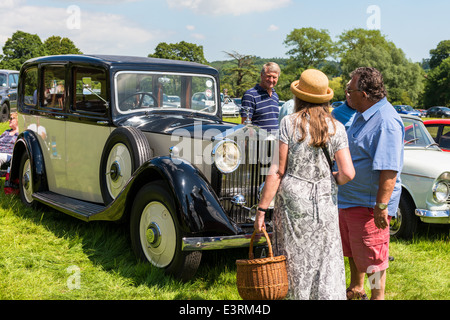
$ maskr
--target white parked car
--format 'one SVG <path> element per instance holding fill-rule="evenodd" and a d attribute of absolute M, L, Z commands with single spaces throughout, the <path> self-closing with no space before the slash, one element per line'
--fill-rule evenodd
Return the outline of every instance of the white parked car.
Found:
<path fill-rule="evenodd" d="M 225 97 L 222 102 L 221 104 L 222 110 L 222 115 L 225 116 L 238 116 L 239 114 L 240 109 L 231 98 L 227 97 Z"/>
<path fill-rule="evenodd" d="M 402 193 L 397 218 L 391 220 L 390 230 L 392 235 L 404 238 L 410 238 L 416 231 L 420 220 L 425 223 L 442 224 L 450 224 L 450 218 L 449 208 L 450 202 L 450 154 L 441 150 L 435 142 L 425 127 L 422 120 L 418 117 L 406 115 L 401 115 L 405 128 L 404 159 L 404 166 L 401 174 L 402 184 Z"/>

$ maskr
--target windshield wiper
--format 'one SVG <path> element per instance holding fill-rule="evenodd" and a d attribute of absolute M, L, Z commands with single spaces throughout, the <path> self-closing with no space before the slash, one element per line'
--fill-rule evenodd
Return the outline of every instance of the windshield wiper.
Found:
<path fill-rule="evenodd" d="M 433 143 L 428 145 L 424 148 L 426 149 L 432 146 L 439 146 L 439 144 L 437 143 Z"/>
<path fill-rule="evenodd" d="M 419 138 L 416 138 L 412 139 L 408 141 L 404 142 L 404 145 L 414 142 L 419 140 Z"/>

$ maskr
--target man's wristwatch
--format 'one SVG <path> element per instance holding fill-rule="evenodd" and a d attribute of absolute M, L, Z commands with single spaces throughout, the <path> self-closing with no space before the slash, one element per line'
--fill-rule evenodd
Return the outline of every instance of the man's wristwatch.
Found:
<path fill-rule="evenodd" d="M 384 203 L 376 203 L 375 207 L 376 207 L 381 210 L 385 210 L 388 206 L 388 204 Z"/>

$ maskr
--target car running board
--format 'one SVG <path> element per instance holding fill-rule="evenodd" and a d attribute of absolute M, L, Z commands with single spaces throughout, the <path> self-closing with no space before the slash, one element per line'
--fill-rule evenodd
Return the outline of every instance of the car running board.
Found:
<path fill-rule="evenodd" d="M 105 206 L 72 198 L 65 196 L 49 191 L 45 191 L 41 192 L 33 193 L 32 197 L 36 200 L 46 205 L 70 215 L 85 221 L 89 221 L 92 216 L 99 214 L 105 211 L 106 207 Z"/>

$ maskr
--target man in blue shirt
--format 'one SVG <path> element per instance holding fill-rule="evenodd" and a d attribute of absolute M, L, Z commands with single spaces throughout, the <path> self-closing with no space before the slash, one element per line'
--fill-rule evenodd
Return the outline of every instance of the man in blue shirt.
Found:
<path fill-rule="evenodd" d="M 374 68 L 358 68 L 351 74 L 352 78 L 346 93 L 351 106 L 357 110 L 354 120 L 347 132 L 349 141 L 349 146 L 356 173 L 355 178 L 347 184 L 339 187 L 338 197 L 341 233 L 344 255 L 348 257 L 351 273 L 351 282 L 347 292 L 347 298 L 367 297 L 363 289 L 365 273 L 371 283 L 371 299 L 384 299 L 384 292 L 386 277 L 385 271 L 388 266 L 389 246 L 389 216 L 396 216 L 401 194 L 401 186 L 400 175 L 403 164 L 403 151 L 404 127 L 401 118 L 386 98 L 386 92 L 381 73 Z"/>
<path fill-rule="evenodd" d="M 276 85 L 281 72 L 279 65 L 273 62 L 269 62 L 263 66 L 260 77 L 260 83 L 245 92 L 242 98 L 242 106 L 248 109 L 248 116 L 251 120 L 253 124 L 269 131 L 273 131 L 278 130 L 279 100 L 278 96 L 274 88 Z M 241 109 L 242 124 L 247 120 L 247 113 Z"/>

